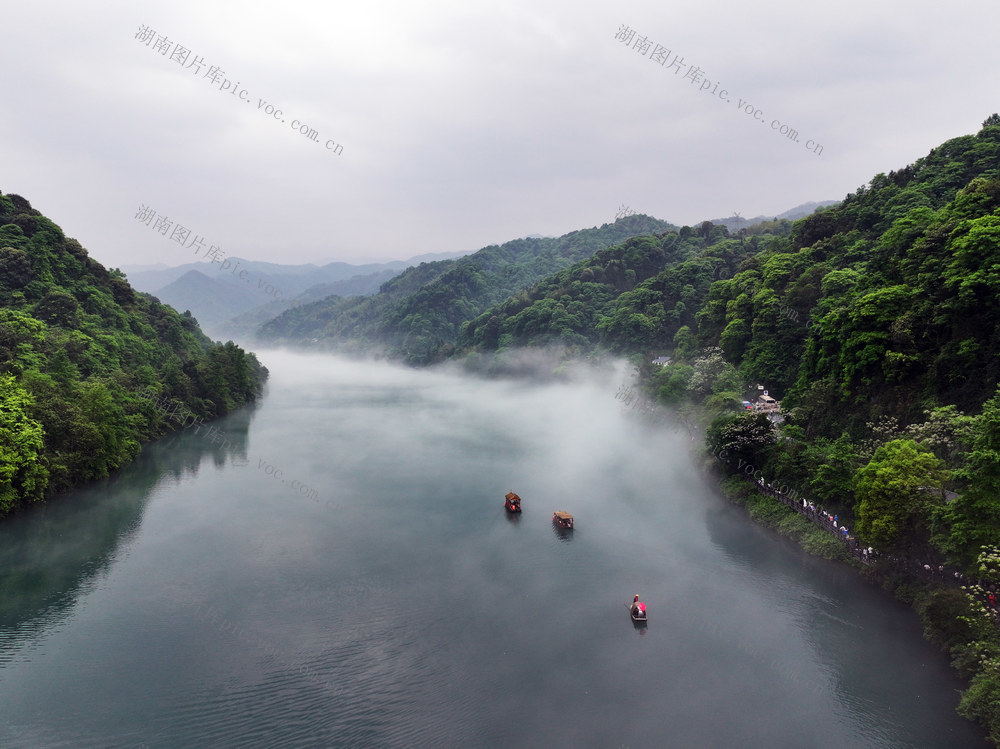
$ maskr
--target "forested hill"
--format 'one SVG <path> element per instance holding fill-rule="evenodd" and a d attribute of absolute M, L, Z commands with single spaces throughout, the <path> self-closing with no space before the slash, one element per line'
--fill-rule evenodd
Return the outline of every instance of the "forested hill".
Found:
<path fill-rule="evenodd" d="M 671 347 L 677 331 L 695 324 L 695 318 L 721 268 L 734 267 L 757 252 L 770 240 L 791 231 L 790 220 L 758 223 L 731 239 L 725 226 L 704 222 L 696 228 L 686 227 L 663 235 L 632 238 L 620 245 L 599 252 L 523 290 L 463 325 L 459 337 L 459 351 L 494 351 L 527 346 L 554 345 L 576 354 L 602 348 L 618 352 L 645 352 Z"/>
<path fill-rule="evenodd" d="M 725 492 L 748 507 L 753 516 L 830 554 L 843 553 L 843 545 L 787 506 L 756 491 L 751 476 L 822 509 L 856 545 L 874 548 L 875 574 L 921 612 L 929 636 L 949 648 L 956 668 L 972 681 L 959 712 L 988 726 L 992 740 L 1000 746 L 1000 615 L 993 593 L 1000 583 L 1000 116 L 993 114 L 978 133 L 951 139 L 908 166 L 878 175 L 842 201 L 798 221 L 762 227 L 758 236 L 705 224 L 663 236 L 634 238 L 563 270 L 481 314 L 462 328 L 459 354 L 480 365 L 506 366 L 504 354 L 516 347 L 552 344 L 577 356 L 608 350 L 631 355 L 641 371 L 640 388 L 648 400 L 671 406 L 670 420 L 706 437 L 707 466 L 723 474 Z M 742 402 L 756 400 L 760 387 L 781 402 L 779 413 L 746 409 Z M 960 589 L 942 584 L 956 573 L 983 582 Z M 914 570 L 938 572 L 936 586 L 913 576 Z M 667 364 L 651 364 L 660 355 L 671 356 Z"/>
<path fill-rule="evenodd" d="M 666 232 L 677 227 L 647 216 L 631 215 L 600 227 L 572 232 L 557 238 L 527 238 L 491 246 L 459 259 L 419 264 L 382 285 L 379 293 L 370 297 L 335 297 L 289 310 L 263 326 L 257 335 L 263 341 L 287 343 L 317 343 L 344 348 L 380 348 L 412 364 L 426 364 L 448 357 L 454 350 L 460 326 L 484 310 L 529 285 L 597 251 L 636 235 Z"/>
<path fill-rule="evenodd" d="M 949 403 L 976 410 L 1000 379 L 1000 123 L 991 118 L 978 134 L 952 139 L 909 166 L 877 176 L 844 200 L 796 222 L 761 224 L 735 235 L 710 223 L 657 237 L 637 237 L 553 275 L 479 315 L 461 329 L 460 350 L 496 351 L 516 346 L 558 343 L 584 353 L 599 348 L 625 353 L 671 353 L 677 362 L 715 346 L 746 379 L 759 379 L 810 412 L 809 428 L 812 433 L 832 433 L 874 413 L 908 422 L 921 416 L 928 403 Z"/>
<path fill-rule="evenodd" d="M 221 415 L 258 397 L 267 373 L 254 356 L 231 343 L 219 346 L 206 337 L 189 314 L 182 315 L 147 295 L 135 293 L 119 270 L 109 271 L 89 257 L 85 249 L 19 195 L 0 195 L 0 516 L 21 504 L 38 500 L 84 481 L 105 477 L 137 456 L 141 444 L 179 426 L 174 411 L 205 419 Z"/>
<path fill-rule="evenodd" d="M 1000 179 L 1000 118 L 993 114 L 978 133 L 949 140 L 909 166 L 877 176 L 842 201 L 798 221 L 754 227 L 764 234 L 729 236 L 726 228 L 708 224 L 659 237 L 636 237 L 550 277 L 473 319 L 462 330 L 459 353 L 504 351 L 514 347 L 557 343 L 580 355 L 606 349 L 642 358 L 649 397 L 686 410 L 692 405 L 711 422 L 712 445 L 856 519 L 861 539 L 880 549 L 940 557 L 963 566 L 973 563 L 982 544 L 1000 545 Z M 741 400 L 756 398 L 757 382 L 782 401 L 784 424 L 777 428 L 741 411 Z M 859 480 L 870 460 L 885 460 L 896 484 L 875 491 Z M 669 366 L 649 367 L 648 361 L 661 354 L 671 355 Z M 960 496 L 945 506 L 945 489 Z"/>
<path fill-rule="evenodd" d="M 750 378 L 766 379 L 807 411 L 810 433 L 828 434 L 859 427 L 857 420 L 865 415 L 890 416 L 908 423 L 920 418 L 928 405 L 950 404 L 977 411 L 1000 380 L 1000 119 L 993 117 L 977 135 L 952 139 L 911 165 L 876 177 L 838 204 L 797 222 L 792 233 L 734 269 L 735 277 L 715 283 L 698 316 L 697 336 L 702 345 L 718 345 L 727 358 Z"/>

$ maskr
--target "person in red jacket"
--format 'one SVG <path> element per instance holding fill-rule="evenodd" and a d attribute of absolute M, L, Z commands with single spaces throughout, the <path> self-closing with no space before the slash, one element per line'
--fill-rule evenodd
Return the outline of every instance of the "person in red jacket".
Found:
<path fill-rule="evenodd" d="M 645 604 L 639 601 L 639 596 L 637 593 L 634 597 L 633 602 L 630 608 L 630 613 L 635 616 L 645 617 L 645 613 L 646 609 Z"/>

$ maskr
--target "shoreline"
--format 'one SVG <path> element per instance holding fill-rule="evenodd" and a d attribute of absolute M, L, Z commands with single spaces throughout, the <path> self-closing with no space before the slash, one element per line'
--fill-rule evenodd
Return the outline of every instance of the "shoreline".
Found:
<path fill-rule="evenodd" d="M 843 564 L 856 570 L 862 578 L 911 608 L 921 621 L 924 639 L 936 646 L 948 657 L 951 668 L 966 685 L 955 712 L 982 730 L 986 739 L 995 745 L 1000 745 L 1000 713 L 992 709 L 1000 697 L 987 681 L 996 665 L 985 658 L 970 661 L 962 656 L 966 650 L 976 649 L 977 641 L 967 627 L 972 614 L 971 603 L 961 587 L 923 578 L 904 566 L 887 566 L 888 560 L 866 565 L 854 557 L 843 542 L 775 497 L 761 492 L 757 483 L 749 481 L 738 474 L 721 474 L 718 467 L 706 462 L 701 468 L 704 476 L 716 482 L 722 498 L 747 510 L 748 519 L 793 542 L 807 554 Z"/>

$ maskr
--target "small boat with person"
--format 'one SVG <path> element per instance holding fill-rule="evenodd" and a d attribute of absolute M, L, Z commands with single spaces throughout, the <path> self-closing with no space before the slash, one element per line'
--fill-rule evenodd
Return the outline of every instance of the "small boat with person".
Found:
<path fill-rule="evenodd" d="M 647 618 L 646 605 L 638 599 L 640 595 L 636 594 L 631 605 L 629 607 L 629 611 L 633 622 L 641 624 L 648 622 Z"/>
<path fill-rule="evenodd" d="M 521 513 L 521 498 L 515 493 L 511 491 L 505 495 L 505 509 L 511 513 Z"/>
<path fill-rule="evenodd" d="M 566 529 L 572 529 L 574 526 L 574 520 L 573 515 L 565 511 L 556 511 L 553 515 L 553 521 L 558 527 Z"/>

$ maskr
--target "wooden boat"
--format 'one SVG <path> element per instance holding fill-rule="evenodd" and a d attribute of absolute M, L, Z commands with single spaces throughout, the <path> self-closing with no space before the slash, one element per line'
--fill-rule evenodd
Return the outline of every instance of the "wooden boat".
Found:
<path fill-rule="evenodd" d="M 571 513 L 563 511 L 556 511 L 553 515 L 553 522 L 558 526 L 562 528 L 571 529 L 574 527 L 574 519 Z"/>
<path fill-rule="evenodd" d="M 636 598 L 629 607 L 629 611 L 631 618 L 634 623 L 644 624 L 648 622 L 645 603 L 639 601 L 637 595 Z"/>
<path fill-rule="evenodd" d="M 515 492 L 508 492 L 505 496 L 505 508 L 508 512 L 515 513 L 521 513 L 521 499 Z"/>

